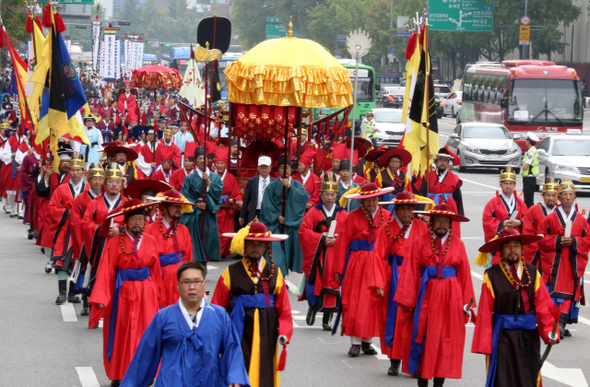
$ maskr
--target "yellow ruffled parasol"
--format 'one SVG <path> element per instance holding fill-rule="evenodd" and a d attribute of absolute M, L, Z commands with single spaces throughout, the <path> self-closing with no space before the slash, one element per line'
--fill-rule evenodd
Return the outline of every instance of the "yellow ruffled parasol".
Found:
<path fill-rule="evenodd" d="M 243 104 L 318 108 L 322 107 L 341 108 L 352 104 L 352 86 L 350 80 L 350 72 L 345 68 L 321 45 L 311 40 L 292 37 L 292 25 L 290 21 L 288 37 L 263 41 L 240 58 L 229 65 L 225 71 L 228 88 L 228 98 L 230 102 Z"/>

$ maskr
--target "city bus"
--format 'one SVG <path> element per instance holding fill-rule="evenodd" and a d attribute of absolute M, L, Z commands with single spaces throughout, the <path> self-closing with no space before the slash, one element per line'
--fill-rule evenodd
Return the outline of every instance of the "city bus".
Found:
<path fill-rule="evenodd" d="M 525 150 L 524 139 L 527 132 L 535 132 L 539 138 L 551 133 L 566 133 L 568 129 L 582 129 L 583 119 L 582 93 L 579 77 L 574 69 L 557 65 L 553 62 L 536 60 L 508 60 L 501 63 L 486 62 L 473 64 L 466 69 L 462 82 L 463 98 L 462 103 L 461 120 L 465 122 L 488 122 L 501 124 L 506 126 L 522 149 Z"/>
<path fill-rule="evenodd" d="M 177 69 L 183 77 L 190 58 L 190 46 L 185 47 L 172 47 L 170 53 L 166 53 L 162 54 L 162 64 L 168 66 L 168 67 Z"/>
<path fill-rule="evenodd" d="M 376 105 L 376 78 L 374 69 L 370 66 L 359 64 L 358 75 L 358 80 L 356 97 L 357 99 L 355 125 L 355 134 L 360 136 L 361 130 L 361 124 L 368 111 L 374 109 Z M 338 62 L 350 72 L 351 82 L 354 89 L 355 83 L 356 61 L 351 59 L 338 59 Z M 313 117 L 314 121 L 320 118 L 331 114 L 338 109 L 328 108 L 321 108 L 317 109 L 313 109 Z M 353 110 L 351 110 L 348 118 L 350 126 L 353 119 Z M 354 100 L 354 90 L 352 99 Z"/>
<path fill-rule="evenodd" d="M 157 62 L 157 56 L 154 54 L 143 54 L 143 58 L 142 63 L 143 66 L 148 65 L 154 65 L 154 62 Z"/>
<path fill-rule="evenodd" d="M 218 70 L 220 82 L 221 92 L 221 98 L 223 101 L 227 101 L 227 88 L 226 75 L 224 71 L 231 63 L 238 59 L 242 56 L 242 52 L 231 52 L 227 51 L 229 52 L 224 53 L 221 59 L 218 60 Z"/>

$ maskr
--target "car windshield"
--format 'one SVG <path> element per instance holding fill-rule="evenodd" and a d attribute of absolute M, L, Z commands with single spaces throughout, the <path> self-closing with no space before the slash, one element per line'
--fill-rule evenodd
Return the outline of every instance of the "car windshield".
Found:
<path fill-rule="evenodd" d="M 590 140 L 572 139 L 555 139 L 554 142 L 551 153 L 554 156 L 590 156 Z"/>
<path fill-rule="evenodd" d="M 377 122 L 400 123 L 401 123 L 402 114 L 402 110 L 392 110 L 390 111 L 375 111 L 374 116 L 375 121 Z"/>
<path fill-rule="evenodd" d="M 441 86 L 435 85 L 434 88 L 435 93 L 440 94 L 445 94 L 447 95 L 453 92 L 451 90 L 448 86 Z"/>
<path fill-rule="evenodd" d="M 511 138 L 510 134 L 506 128 L 500 127 L 489 126 L 483 127 L 469 126 L 464 128 L 464 138 L 474 138 L 497 139 L 509 139 Z"/>

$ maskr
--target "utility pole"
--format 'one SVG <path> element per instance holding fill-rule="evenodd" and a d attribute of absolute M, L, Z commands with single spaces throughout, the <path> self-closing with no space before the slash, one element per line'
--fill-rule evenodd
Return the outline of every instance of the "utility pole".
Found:
<path fill-rule="evenodd" d="M 521 59 L 526 60 L 524 59 L 529 59 L 529 51 L 530 41 L 525 44 L 521 45 Z M 525 0 L 525 4 L 524 15 L 526 18 L 528 15 L 528 0 Z"/>

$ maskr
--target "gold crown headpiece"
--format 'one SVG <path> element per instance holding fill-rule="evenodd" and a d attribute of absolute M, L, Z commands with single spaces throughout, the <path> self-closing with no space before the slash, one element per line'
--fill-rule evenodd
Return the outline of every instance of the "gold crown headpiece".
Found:
<path fill-rule="evenodd" d="M 516 183 L 516 174 L 509 165 L 506 169 L 507 170 L 502 170 L 500 176 L 500 182 L 509 181 Z"/>
<path fill-rule="evenodd" d="M 559 184 L 557 182 L 556 183 L 552 177 L 548 177 L 543 185 L 542 189 L 542 193 L 551 192 L 558 192 L 559 188 Z"/>

